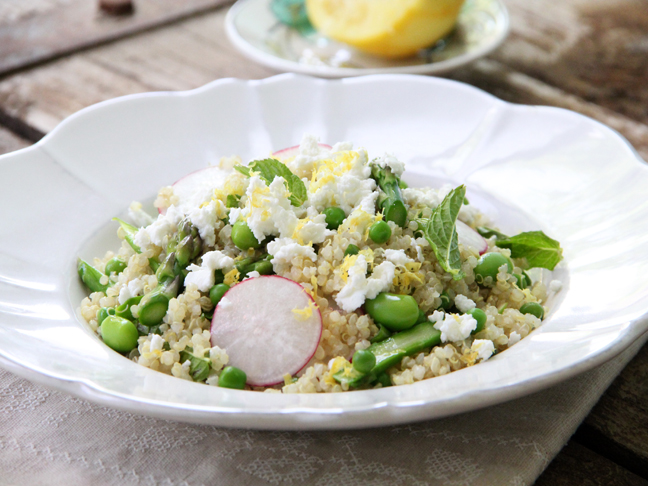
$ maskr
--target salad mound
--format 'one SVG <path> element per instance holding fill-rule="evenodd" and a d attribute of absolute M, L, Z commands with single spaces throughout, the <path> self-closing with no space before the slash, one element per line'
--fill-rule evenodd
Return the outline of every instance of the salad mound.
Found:
<path fill-rule="evenodd" d="M 79 276 L 91 293 L 82 301 L 79 313 L 108 346 L 143 366 L 178 377 L 217 386 L 279 393 L 347 391 L 413 383 L 483 362 L 514 344 L 542 324 L 547 298 L 562 287 L 556 279 L 546 286 L 540 268 L 553 270 L 563 257 L 559 243 L 537 230 L 508 236 L 493 228 L 488 218 L 469 203 L 465 187 L 409 188 L 402 179 L 405 165 L 390 153 L 371 160 L 366 151 L 346 142 L 328 146 L 306 135 L 301 144 L 243 165 L 238 157 L 222 158 L 219 164 L 193 173 L 160 191 L 155 202 L 159 215 L 149 215 L 138 202 L 131 204 L 127 221 L 115 218 L 122 247 L 92 261 L 78 260 Z"/>

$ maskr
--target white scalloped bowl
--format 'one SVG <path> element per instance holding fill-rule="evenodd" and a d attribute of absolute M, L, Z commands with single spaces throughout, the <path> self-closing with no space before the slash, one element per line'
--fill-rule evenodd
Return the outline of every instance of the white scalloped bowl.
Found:
<path fill-rule="evenodd" d="M 225 426 L 282 429 L 353 428 L 393 424 L 445 416 L 494 404 L 542 389 L 591 368 L 618 354 L 648 329 L 648 201 L 648 169 L 628 143 L 614 131 L 582 115 L 555 108 L 510 105 L 470 86 L 442 79 L 402 75 L 389 75 L 327 81 L 293 75 L 283 75 L 260 81 L 220 80 L 193 91 L 128 96 L 89 107 L 68 118 L 35 146 L 0 157 L 0 199 L 3 209 L 0 244 L 0 364 L 27 379 L 112 407 L 163 418 Z M 389 150 L 408 163 L 408 181 L 414 184 L 467 183 L 470 200 L 493 217 L 505 231 L 540 229 L 563 243 L 565 260 L 553 275 L 566 283 L 543 326 L 508 350 L 477 366 L 411 385 L 330 395 L 281 395 L 222 389 L 188 382 L 141 367 L 107 348 L 75 315 L 84 293 L 75 272 L 76 257 L 92 257 L 118 244 L 111 218 L 124 212 L 133 200 L 150 200 L 162 186 L 225 155 L 239 154 L 244 160 L 298 143 L 305 132 L 318 134 L 323 142 L 350 140 L 377 156 Z"/>

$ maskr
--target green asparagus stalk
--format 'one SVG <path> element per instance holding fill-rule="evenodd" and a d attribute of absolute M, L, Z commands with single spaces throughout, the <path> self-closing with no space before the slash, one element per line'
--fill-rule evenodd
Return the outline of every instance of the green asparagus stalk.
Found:
<path fill-rule="evenodd" d="M 400 181 L 399 177 L 395 175 L 389 167 L 382 168 L 376 164 L 371 164 L 371 177 L 374 179 L 381 190 L 377 203 L 379 210 L 383 211 L 384 215 L 386 221 L 392 221 L 401 227 L 405 227 L 407 216 L 407 209 L 404 203 L 399 185 Z"/>
<path fill-rule="evenodd" d="M 139 230 L 138 228 L 116 217 L 112 219 L 118 222 L 123 230 L 125 235 L 125 239 L 136 253 L 141 254 L 142 252 L 140 247 L 134 242 L 134 238 L 136 234 Z M 155 273 L 159 265 L 159 261 L 154 258 L 149 258 L 149 264 L 151 268 Z"/>

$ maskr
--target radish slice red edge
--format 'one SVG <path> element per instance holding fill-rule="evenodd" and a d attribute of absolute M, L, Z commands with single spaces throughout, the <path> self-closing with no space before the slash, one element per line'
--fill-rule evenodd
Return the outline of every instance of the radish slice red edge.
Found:
<path fill-rule="evenodd" d="M 173 184 L 174 194 L 179 199 L 177 206 L 182 208 L 185 203 L 189 203 L 196 194 L 203 193 L 208 200 L 209 192 L 216 188 L 222 187 L 226 178 L 233 171 L 215 167 L 207 167 L 193 172 L 181 178 Z M 166 214 L 166 208 L 161 208 L 157 210 L 161 214 Z"/>
<path fill-rule="evenodd" d="M 211 345 L 223 348 L 229 356 L 229 364 L 243 370 L 247 376 L 247 384 L 253 386 L 271 386 L 283 382 L 285 374 L 293 376 L 305 367 L 316 352 L 322 334 L 322 320 L 320 312 L 312 298 L 298 282 L 279 276 L 261 276 L 245 280 L 228 290 L 216 307 L 212 320 L 211 333 Z"/>
<path fill-rule="evenodd" d="M 299 145 L 287 148 L 274 152 L 272 155 L 281 158 L 289 158 L 298 155 L 300 147 Z M 324 148 L 330 150 L 332 147 L 329 145 L 320 143 L 317 145 L 321 148 Z"/>
<path fill-rule="evenodd" d="M 478 249 L 480 256 L 488 250 L 488 245 L 486 240 L 482 236 L 469 226 L 457 219 L 456 225 L 458 241 L 465 246 L 469 246 Z"/>

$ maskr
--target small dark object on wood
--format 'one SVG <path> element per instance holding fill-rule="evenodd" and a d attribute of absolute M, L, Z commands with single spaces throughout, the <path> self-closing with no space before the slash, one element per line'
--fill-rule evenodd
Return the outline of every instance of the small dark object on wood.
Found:
<path fill-rule="evenodd" d="M 108 14 L 113 15 L 123 15 L 132 14 L 134 10 L 133 0 L 99 0 L 99 6 L 101 10 Z"/>

